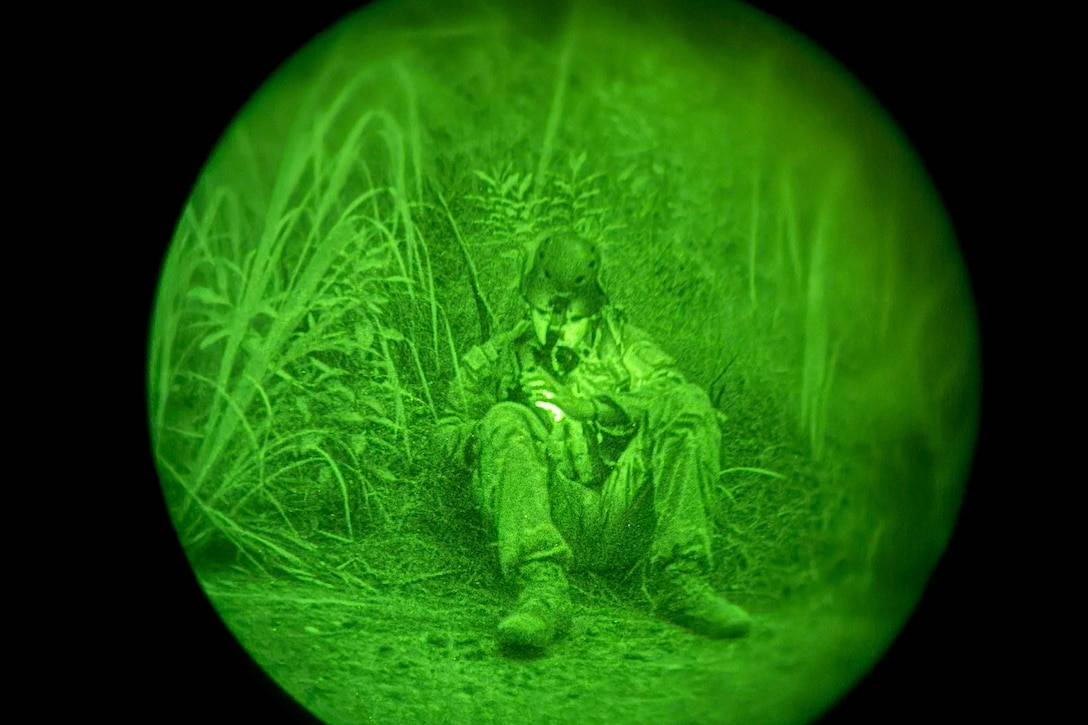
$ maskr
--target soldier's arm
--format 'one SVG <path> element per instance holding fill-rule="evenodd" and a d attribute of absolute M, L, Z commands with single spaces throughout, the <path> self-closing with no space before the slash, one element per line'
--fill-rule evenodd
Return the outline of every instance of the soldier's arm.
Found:
<path fill-rule="evenodd" d="M 612 400 L 625 417 L 633 421 L 639 419 L 646 410 L 653 399 L 669 389 L 687 382 L 676 364 L 676 360 L 656 345 L 646 333 L 631 325 L 624 325 L 622 363 L 629 376 L 629 383 L 624 389 L 612 396 Z"/>
<path fill-rule="evenodd" d="M 436 441 L 446 459 L 457 464 L 467 464 L 466 452 L 468 444 L 476 425 L 489 407 L 495 403 L 494 376 L 488 364 L 479 359 L 480 346 L 471 349 L 462 359 L 459 373 L 449 383 L 441 416 L 436 424 Z"/>
<path fill-rule="evenodd" d="M 627 428 L 630 423 L 628 417 L 623 411 L 622 407 L 609 396 L 592 399 L 593 413 L 592 418 L 598 425 L 607 430 L 621 430 Z"/>
<path fill-rule="evenodd" d="M 469 443 L 479 422 L 492 406 L 503 399 L 502 368 L 512 340 L 524 329 L 520 326 L 471 349 L 461 358 L 458 374 L 449 382 L 442 414 L 437 423 L 435 434 L 436 441 L 447 460 L 459 465 L 468 464 L 467 452 Z"/>

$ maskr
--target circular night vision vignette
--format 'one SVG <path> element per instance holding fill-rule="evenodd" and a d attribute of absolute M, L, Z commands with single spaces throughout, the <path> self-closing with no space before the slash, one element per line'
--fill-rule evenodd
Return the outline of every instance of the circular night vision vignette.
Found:
<path fill-rule="evenodd" d="M 842 689 L 848 688 L 851 684 L 852 683 L 843 683 L 842 685 Z M 389 3 L 395 6 L 398 3 Z M 967 311 L 969 315 L 969 306 L 967 310 Z M 969 305 L 969 298 L 967 304 Z M 668 342 L 666 341 L 659 341 L 662 342 Z M 882 648 L 884 646 L 881 646 L 881 650 Z M 606 262 L 607 264 L 607 259 Z M 954 259 L 953 262 L 954 264 Z"/>

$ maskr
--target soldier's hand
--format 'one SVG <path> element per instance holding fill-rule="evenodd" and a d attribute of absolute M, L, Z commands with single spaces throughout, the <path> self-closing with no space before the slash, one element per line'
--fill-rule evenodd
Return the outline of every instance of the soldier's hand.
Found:
<path fill-rule="evenodd" d="M 546 392 L 554 393 L 560 386 L 557 381 L 543 370 L 538 368 L 534 368 L 523 371 L 521 376 L 520 383 L 523 391 L 527 398 L 532 402 L 550 397 L 543 394 Z"/>
<path fill-rule="evenodd" d="M 582 421 L 593 417 L 594 409 L 592 402 L 573 393 L 568 386 L 559 383 L 543 370 L 536 369 L 523 372 L 521 379 L 522 388 L 530 404 L 543 408 L 556 415 L 558 410 L 557 422 L 563 416 Z"/>

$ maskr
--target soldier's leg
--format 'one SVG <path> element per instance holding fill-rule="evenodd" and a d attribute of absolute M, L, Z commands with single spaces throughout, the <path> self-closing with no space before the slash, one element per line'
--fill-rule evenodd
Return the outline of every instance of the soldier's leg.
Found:
<path fill-rule="evenodd" d="M 657 523 L 651 553 L 651 564 L 656 593 L 655 609 L 660 616 L 703 635 L 716 638 L 745 637 L 752 621 L 747 612 L 717 595 L 706 580 L 711 559 L 708 514 L 709 495 L 720 468 L 720 431 L 715 413 L 704 391 L 692 385 L 684 385 L 655 398 L 645 421 L 650 453 L 649 465 L 653 482 L 655 518 Z"/>
<path fill-rule="evenodd" d="M 656 562 L 670 561 L 682 556 L 696 560 L 709 567 L 711 554 L 708 515 L 709 495 L 720 469 L 721 434 L 715 413 L 704 391 L 693 385 L 682 385 L 655 397 L 648 410 L 643 430 L 645 435 L 656 522 L 650 560 Z"/>
<path fill-rule="evenodd" d="M 571 550 L 552 521 L 549 493 L 548 461 L 543 446 L 548 433 L 539 419 L 526 406 L 505 402 L 494 406 L 483 419 L 477 431 L 475 490 L 478 505 L 496 535 L 502 572 L 519 590 L 517 606 L 499 625 L 499 638 L 506 645 L 540 647 L 545 645 L 569 626 L 571 609 L 565 572 L 571 558 Z"/>
<path fill-rule="evenodd" d="M 543 445 L 548 433 L 539 419 L 525 406 L 505 401 L 492 407 L 479 426 L 475 443 L 477 470 L 475 490 L 477 503 L 497 539 L 500 564 L 504 575 L 510 575 L 523 563 L 534 560 L 553 558 L 567 565 L 571 555 L 569 547 L 552 521 L 548 485 L 548 463 Z"/>
<path fill-rule="evenodd" d="M 645 440 L 640 432 L 630 443 L 619 458 L 614 469 L 599 490 L 587 494 L 584 506 L 582 534 L 578 542 L 576 563 L 581 567 L 618 575 L 626 573 L 639 563 L 647 558 L 654 538 L 655 520 L 653 498 L 653 488 L 649 474 L 648 457 L 644 450 Z"/>
<path fill-rule="evenodd" d="M 601 539 L 611 551 L 602 554 L 618 562 L 635 550 L 644 552 L 649 561 L 656 596 L 655 609 L 662 617 L 709 637 L 734 637 L 746 635 L 751 622 L 746 612 L 716 595 L 705 580 L 711 560 L 707 497 L 719 469 L 720 433 L 714 412 L 704 392 L 695 386 L 683 386 L 655 398 L 636 436 L 603 489 L 597 521 Z"/>

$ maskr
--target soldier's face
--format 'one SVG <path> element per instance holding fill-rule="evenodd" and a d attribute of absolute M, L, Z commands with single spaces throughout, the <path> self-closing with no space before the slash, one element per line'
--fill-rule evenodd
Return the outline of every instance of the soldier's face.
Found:
<path fill-rule="evenodd" d="M 533 308 L 531 313 L 533 327 L 536 338 L 541 345 L 547 347 L 558 345 L 574 348 L 582 342 L 588 333 L 590 328 L 591 318 L 582 315 L 572 314 L 570 310 L 563 311 L 546 308 Z"/>

